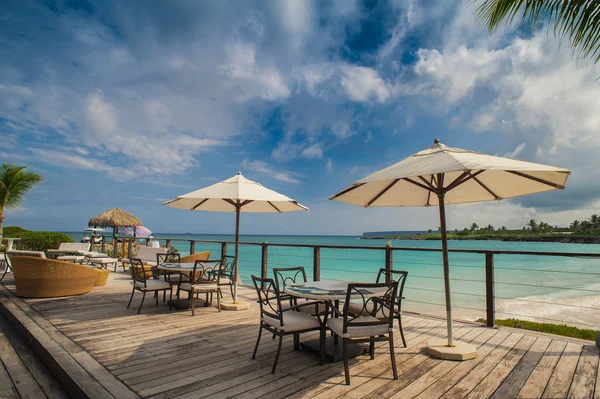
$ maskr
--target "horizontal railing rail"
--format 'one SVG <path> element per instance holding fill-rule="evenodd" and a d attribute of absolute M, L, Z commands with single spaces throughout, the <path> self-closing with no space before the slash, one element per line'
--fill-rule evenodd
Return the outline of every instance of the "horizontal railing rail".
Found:
<path fill-rule="evenodd" d="M 322 278 L 322 272 L 355 273 L 363 275 L 376 273 L 377 269 L 368 269 L 369 264 L 377 263 L 387 269 L 393 269 L 394 264 L 411 266 L 420 265 L 424 267 L 441 266 L 441 262 L 399 259 L 394 262 L 394 253 L 406 252 L 415 253 L 441 253 L 441 248 L 395 247 L 389 244 L 382 246 L 359 246 L 298 243 L 272 243 L 252 241 L 241 241 L 240 246 L 256 248 L 256 252 L 240 253 L 248 256 L 248 260 L 241 256 L 245 268 L 266 278 L 271 267 L 287 267 L 301 264 L 309 267 L 307 274 L 315 281 L 331 279 L 331 273 Z M 587 295 L 600 296 L 600 290 L 578 287 L 574 288 L 542 281 L 532 282 L 496 280 L 497 270 L 502 274 L 513 271 L 541 273 L 573 275 L 579 274 L 592 278 L 600 275 L 600 271 L 586 270 L 564 270 L 499 266 L 495 267 L 495 260 L 499 255 L 508 256 L 561 257 L 587 259 L 600 259 L 600 253 L 552 251 L 528 251 L 493 249 L 465 249 L 453 248 L 448 250 L 452 254 L 483 255 L 481 266 L 462 261 L 451 262 L 451 268 L 478 269 L 482 271 L 481 278 L 466 278 L 462 276 L 453 276 L 452 281 L 461 283 L 476 284 L 482 287 L 481 293 L 472 293 L 453 290 L 453 295 L 471 297 L 475 300 L 485 298 L 484 308 L 474 307 L 471 302 L 453 306 L 460 309 L 476 310 L 485 313 L 487 326 L 495 326 L 496 313 L 521 317 L 531 317 L 518 311 L 496 311 L 496 299 L 509 300 L 538 305 L 546 304 L 590 310 L 596 310 L 595 306 L 589 306 L 509 297 L 505 295 L 496 295 L 496 290 L 506 286 L 553 290 L 578 291 Z M 179 237 L 156 237 L 151 239 L 158 241 L 168 247 L 175 243 L 189 243 L 184 247 L 191 255 L 195 253 L 197 244 L 213 244 L 219 247 L 221 259 L 227 256 L 228 245 L 233 245 L 234 241 L 226 240 L 191 239 Z M 332 250 L 379 251 L 382 255 L 380 260 L 355 258 L 349 253 L 338 254 L 331 253 Z M 357 263 L 365 266 L 368 270 L 349 270 L 339 266 L 327 266 L 328 263 L 335 263 L 339 261 Z M 442 276 L 411 273 L 410 277 L 422 282 L 429 281 L 433 284 L 443 280 Z M 415 284 L 409 288 L 432 294 L 443 293 L 443 290 Z M 307 249 L 300 254 L 273 253 L 269 250 L 281 248 Z M 443 307 L 443 303 L 407 298 L 408 302 Z M 101 247 L 104 252 L 106 244 L 112 242 L 113 236 L 102 236 Z M 552 321 L 561 321 L 557 319 L 538 315 L 537 319 Z M 117 237 L 125 242 L 131 243 L 135 240 L 131 237 Z M 150 239 L 134 239 L 145 241 L 147 246 Z M 133 247 L 128 244 L 128 252 Z M 582 321 L 581 325 L 591 325 Z"/>

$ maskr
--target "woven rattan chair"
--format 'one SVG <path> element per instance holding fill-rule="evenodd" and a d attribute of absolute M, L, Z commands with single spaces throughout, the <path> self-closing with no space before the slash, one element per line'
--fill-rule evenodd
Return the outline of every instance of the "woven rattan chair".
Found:
<path fill-rule="evenodd" d="M 377 283 L 384 282 L 395 282 L 397 286 L 396 291 L 396 304 L 394 308 L 394 314 L 398 322 L 398 326 L 404 347 L 407 347 L 407 345 L 403 331 L 402 324 L 402 309 L 403 291 L 408 273 L 407 271 L 392 270 L 388 270 L 384 268 L 381 268 L 378 273 L 376 281 Z M 350 313 L 357 314 L 362 311 L 362 305 L 361 301 L 352 301 L 349 306 Z"/>
<path fill-rule="evenodd" d="M 220 273 L 219 274 L 220 261 L 196 261 L 192 272 L 188 277 L 182 273 L 180 274 L 188 278 L 188 282 L 182 282 L 178 285 L 177 294 L 177 308 L 179 308 L 180 292 L 184 291 L 188 293 L 188 298 L 193 316 L 195 315 L 194 302 L 194 298 L 199 294 L 206 294 L 205 304 L 212 303 L 213 293 L 216 293 L 217 301 L 217 308 L 219 312 L 221 311 L 220 302 L 220 297 L 219 293 L 220 289 L 219 285 Z M 204 262 L 209 263 L 215 266 L 208 266 L 204 264 Z"/>
<path fill-rule="evenodd" d="M 130 307 L 134 294 L 136 290 L 142 292 L 143 296 L 137 313 L 139 314 L 140 312 L 147 292 L 153 292 L 156 299 L 156 305 L 158 305 L 158 292 L 163 290 L 163 303 L 166 299 L 166 292 L 168 289 L 171 293 L 170 297 L 172 297 L 172 290 L 171 284 L 165 281 L 157 279 L 149 278 L 142 260 L 135 258 L 130 258 L 131 267 L 130 267 L 132 290 L 131 297 L 127 307 L 128 309 Z"/>
<path fill-rule="evenodd" d="M 387 341 L 389 344 L 392 367 L 394 379 L 398 379 L 395 359 L 393 333 L 394 308 L 396 304 L 396 292 L 397 284 L 392 281 L 372 284 L 364 283 L 353 283 L 348 285 L 345 303 L 341 314 L 337 309 L 333 308 L 334 312 L 342 317 L 327 319 L 327 326 L 331 331 L 342 339 L 342 346 L 346 384 L 350 385 L 348 354 L 348 343 L 370 342 L 369 350 L 371 359 L 374 359 L 374 342 Z M 361 301 L 362 308 L 358 315 L 351 314 L 349 307 L 351 302 L 357 304 L 357 299 Z"/>
<path fill-rule="evenodd" d="M 325 327 L 322 321 L 317 317 L 297 311 L 299 307 L 308 306 L 315 306 L 312 304 L 303 304 L 283 310 L 279 291 L 274 280 L 269 278 L 260 278 L 253 275 L 252 279 L 258 295 L 260 307 L 260 323 L 259 332 L 252 358 L 255 358 L 260 341 L 263 329 L 267 330 L 275 336 L 279 336 L 278 347 L 271 371 L 274 375 L 281 349 L 283 336 L 288 335 L 294 335 L 294 350 L 299 349 L 300 337 L 301 333 L 312 331 L 320 331 L 320 337 L 321 365 L 324 361 L 325 337 Z"/>
<path fill-rule="evenodd" d="M 38 298 L 68 296 L 83 294 L 92 290 L 95 285 L 98 278 L 98 270 L 89 267 L 61 261 L 53 260 L 45 258 L 21 256 L 10 256 L 10 260 L 14 275 L 16 290 L 16 295 L 20 297 L 33 297 Z"/>

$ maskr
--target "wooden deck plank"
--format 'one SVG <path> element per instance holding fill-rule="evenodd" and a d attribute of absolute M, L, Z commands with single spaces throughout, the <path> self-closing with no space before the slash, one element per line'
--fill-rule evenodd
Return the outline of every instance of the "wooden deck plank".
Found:
<path fill-rule="evenodd" d="M 451 370 L 458 366 L 460 362 L 445 360 L 424 375 L 393 395 L 392 398 L 402 398 L 415 397 L 441 378 L 451 372 Z M 481 346 L 493 337 L 498 331 L 492 329 L 481 328 L 474 330 L 478 335 L 466 341 L 464 336 L 462 340 L 470 343 L 478 348 L 478 356 L 483 356 L 479 351 L 481 350 Z"/>
<path fill-rule="evenodd" d="M 473 399 L 479 399 L 488 398 L 493 394 L 512 371 L 522 358 L 537 341 L 536 337 L 526 336 L 515 345 L 515 346 L 496 366 L 470 393 L 466 398 Z M 541 346 L 545 349 L 548 343 L 544 342 Z M 509 396 L 499 396 L 502 397 L 511 397 Z"/>
<path fill-rule="evenodd" d="M 536 341 L 523 357 L 517 365 L 510 373 L 491 397 L 494 399 L 511 398 L 517 396 L 525 383 L 539 362 L 546 350 L 553 341 L 549 338 L 538 338 Z"/>
<path fill-rule="evenodd" d="M 455 398 L 462 398 L 469 394 L 490 371 L 494 369 L 499 362 L 525 337 L 523 334 L 519 334 L 513 333 L 507 338 L 477 365 L 463 378 L 442 396 L 440 396 L 446 399 Z M 464 362 L 463 363 L 468 364 L 468 362 Z"/>
<path fill-rule="evenodd" d="M 598 370 L 599 348 L 594 345 L 584 346 L 579 360 L 571 386 L 567 397 L 574 399 L 585 399 L 593 397 L 597 376 Z"/>
<path fill-rule="evenodd" d="M 519 399 L 525 399 L 541 397 L 546 387 L 554 369 L 560 358 L 567 344 L 566 342 L 555 340 L 553 340 L 546 350 L 535 368 L 532 372 L 516 397 Z"/>
<path fill-rule="evenodd" d="M 541 398 L 565 398 L 569 390 L 574 374 L 583 346 L 578 344 L 568 343 L 557 364 L 550 378 L 547 386 Z"/>
<path fill-rule="evenodd" d="M 20 397 L 34 399 L 45 397 L 45 394 L 35 379 L 21 359 L 5 335 L 3 329 L 0 328 L 0 358 L 14 385 Z"/>
<path fill-rule="evenodd" d="M 125 273 L 111 273 L 107 286 L 95 288 L 90 294 L 75 297 L 25 300 L 18 306 L 38 314 L 36 321 L 57 340 L 67 340 L 65 346 L 73 351 L 74 358 L 87 365 L 94 372 L 123 382 L 140 396 L 153 399 L 177 398 L 181 399 L 234 397 L 243 398 L 265 397 L 314 398 L 412 397 L 425 398 L 452 397 L 498 397 L 539 397 L 542 393 L 578 397 L 593 394 L 599 399 L 597 386 L 599 358 L 585 352 L 573 363 L 573 347 L 583 343 L 571 342 L 568 353 L 566 341 L 558 337 L 507 329 L 491 329 L 475 324 L 456 323 L 457 338 L 478 346 L 478 358 L 463 362 L 444 361 L 430 357 L 423 352 L 425 342 L 432 337 L 445 335 L 444 320 L 406 313 L 403 319 L 409 348 L 402 348 L 398 338 L 395 343 L 396 358 L 400 374 L 399 380 L 393 380 L 388 349 L 385 343 L 377 343 L 375 360 L 363 356 L 351 360 L 350 370 L 352 385 L 345 386 L 342 363 L 329 363 L 320 367 L 317 358 L 302 351 L 294 351 L 290 337 L 286 338 L 275 376 L 270 371 L 277 342 L 264 335 L 256 360 L 252 360 L 251 355 L 258 329 L 259 310 L 257 305 L 244 312 L 217 312 L 215 308 L 197 308 L 197 315 L 193 318 L 188 311 L 171 311 L 161 302 L 157 308 L 149 297 L 140 315 L 136 314 L 140 296 L 136 296 L 130 309 L 126 308 L 130 293 L 129 278 Z M 253 303 L 255 292 L 242 286 L 240 296 Z M 564 391 L 555 389 L 565 381 L 569 383 Z M 10 279 L 2 283 L 11 288 Z M 305 340 L 317 335 L 306 334 Z"/>

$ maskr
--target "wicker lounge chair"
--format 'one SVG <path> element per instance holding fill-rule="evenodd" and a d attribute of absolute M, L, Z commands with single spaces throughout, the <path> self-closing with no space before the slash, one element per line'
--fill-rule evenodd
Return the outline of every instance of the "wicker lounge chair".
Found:
<path fill-rule="evenodd" d="M 210 250 L 205 252 L 201 252 L 191 255 L 185 256 L 180 258 L 180 263 L 194 263 L 199 260 L 201 261 L 205 261 L 210 259 L 210 254 L 211 254 Z"/>
<path fill-rule="evenodd" d="M 90 292 L 97 282 L 102 285 L 102 277 L 99 277 L 99 271 L 89 267 L 61 261 L 41 258 L 21 256 L 10 256 L 11 265 L 14 273 L 16 291 L 16 295 L 20 297 L 34 297 L 38 298 L 68 296 L 82 294 Z M 104 277 L 104 284 L 106 280 Z"/>

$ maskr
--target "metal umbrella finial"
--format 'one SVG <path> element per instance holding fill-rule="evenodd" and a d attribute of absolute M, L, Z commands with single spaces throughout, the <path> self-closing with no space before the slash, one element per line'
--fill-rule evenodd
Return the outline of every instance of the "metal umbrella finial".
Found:
<path fill-rule="evenodd" d="M 434 144 L 439 144 L 440 142 L 441 141 L 437 138 L 434 139 Z"/>

